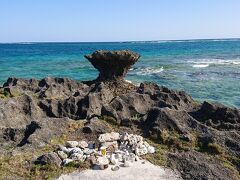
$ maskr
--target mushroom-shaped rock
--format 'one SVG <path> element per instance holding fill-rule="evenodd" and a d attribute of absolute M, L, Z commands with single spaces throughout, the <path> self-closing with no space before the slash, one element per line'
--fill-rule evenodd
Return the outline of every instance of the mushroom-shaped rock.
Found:
<path fill-rule="evenodd" d="M 86 57 L 99 72 L 99 76 L 97 80 L 103 81 L 104 80 L 110 80 L 123 79 L 127 72 L 131 67 L 140 57 L 140 55 L 129 50 L 110 51 L 98 50 L 100 51 L 95 51 L 93 54 L 84 56 Z"/>

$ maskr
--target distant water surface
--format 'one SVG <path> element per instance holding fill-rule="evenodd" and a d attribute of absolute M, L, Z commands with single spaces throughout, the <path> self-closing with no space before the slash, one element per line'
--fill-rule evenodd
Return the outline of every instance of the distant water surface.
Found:
<path fill-rule="evenodd" d="M 48 76 L 63 77 L 67 77 L 78 80 L 88 80 L 96 78 L 98 73 L 83 56 L 96 50 L 102 49 L 111 50 L 129 49 L 141 54 L 141 58 L 130 71 L 126 78 L 134 83 L 139 83 L 145 81 L 149 81 L 175 89 L 188 91 L 194 98 L 201 100 L 207 100 L 220 102 L 226 105 L 240 107 L 240 39 L 221 39 L 217 40 L 194 40 L 172 41 L 131 42 L 97 43 L 4 43 L 0 44 L 0 85 L 9 77 L 13 76 L 25 78 L 42 78 Z"/>

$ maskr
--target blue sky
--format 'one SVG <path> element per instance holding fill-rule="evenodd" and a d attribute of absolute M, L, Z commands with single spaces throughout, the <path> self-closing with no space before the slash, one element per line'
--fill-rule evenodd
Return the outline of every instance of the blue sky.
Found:
<path fill-rule="evenodd" d="M 90 41 L 118 41 L 141 40 L 157 40 L 180 39 L 224 38 L 240 38 L 240 0 L 0 0 L 0 42 L 35 42 L 39 41 L 44 42 L 49 41 L 53 42 L 60 41 L 75 42 Z"/>

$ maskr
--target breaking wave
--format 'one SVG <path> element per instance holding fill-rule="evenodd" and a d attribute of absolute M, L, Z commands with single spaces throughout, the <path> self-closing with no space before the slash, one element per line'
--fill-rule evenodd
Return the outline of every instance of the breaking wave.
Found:
<path fill-rule="evenodd" d="M 214 66 L 229 65 L 240 65 L 240 59 L 225 60 L 221 59 L 200 59 L 202 60 L 194 61 L 189 61 L 187 62 L 192 64 L 192 67 L 197 68 L 205 68 L 210 66 Z"/>
<path fill-rule="evenodd" d="M 193 65 L 192 67 L 197 68 L 204 68 L 209 66 L 209 64 L 195 64 L 197 65 Z"/>
<path fill-rule="evenodd" d="M 134 74 L 139 75 L 151 75 L 158 74 L 164 71 L 164 68 L 162 67 L 148 67 L 144 68 L 143 67 L 139 68 L 131 69 L 134 73 Z"/>
<path fill-rule="evenodd" d="M 201 42 L 206 42 L 204 41 L 213 42 L 224 42 L 239 41 L 240 39 L 188 39 L 184 40 L 164 40 L 148 41 L 131 41 L 128 43 L 137 44 L 146 44 L 151 43 L 149 44 L 158 43 L 156 44 L 161 43 L 186 43 Z"/>

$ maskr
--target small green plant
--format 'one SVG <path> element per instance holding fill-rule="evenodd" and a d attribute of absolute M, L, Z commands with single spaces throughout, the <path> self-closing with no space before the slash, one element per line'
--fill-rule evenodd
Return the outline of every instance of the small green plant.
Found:
<path fill-rule="evenodd" d="M 223 154 L 224 151 L 222 147 L 216 143 L 211 143 L 203 144 L 199 142 L 197 147 L 196 148 L 197 151 L 210 154 L 214 155 Z"/>
<path fill-rule="evenodd" d="M 223 152 L 223 150 L 221 146 L 215 143 L 208 143 L 208 147 L 207 148 L 209 153 L 214 154 L 222 154 Z"/>
<path fill-rule="evenodd" d="M 161 144 L 157 143 L 152 140 L 148 139 L 145 140 L 151 145 L 155 147 L 156 152 L 152 154 L 147 154 L 143 156 L 143 158 L 156 165 L 163 166 L 167 165 L 166 164 L 166 155 L 168 151 L 168 149 L 166 145 Z"/>
<path fill-rule="evenodd" d="M 21 94 L 22 93 L 11 91 L 11 93 L 9 89 L 1 88 L 0 91 L 0 99 L 6 99 L 20 96 Z"/>
<path fill-rule="evenodd" d="M 119 124 L 115 118 L 108 116 L 104 116 L 99 119 L 101 119 L 114 127 L 119 127 Z"/>
<path fill-rule="evenodd" d="M 195 138 L 193 135 L 191 141 L 185 141 L 185 140 L 181 138 L 181 134 L 177 133 L 176 131 L 172 131 L 162 130 L 160 135 L 159 139 L 161 143 L 166 145 L 170 151 L 174 151 L 172 152 L 179 151 L 187 151 L 194 148 L 195 146 Z"/>
<path fill-rule="evenodd" d="M 4 147 L 4 149 L 8 151 L 12 150 L 14 147 L 13 145 L 9 144 Z"/>
<path fill-rule="evenodd" d="M 5 93 L 4 90 L 5 89 L 0 89 L 0 98 L 2 99 L 6 99 L 7 98 Z"/>
<path fill-rule="evenodd" d="M 193 104 L 197 106 L 202 104 L 202 102 L 198 100 L 195 99 L 193 102 Z"/>
<path fill-rule="evenodd" d="M 134 120 L 132 121 L 136 120 L 139 120 L 141 118 L 141 114 L 136 114 L 132 116 L 131 115 L 130 120 Z"/>
<path fill-rule="evenodd" d="M 88 161 L 83 162 L 81 161 L 74 161 L 72 162 L 71 162 L 64 167 L 66 167 L 75 168 L 88 169 L 92 166 L 91 165 Z"/>
<path fill-rule="evenodd" d="M 75 121 L 71 121 L 68 125 L 68 131 L 70 132 L 74 132 L 78 129 L 82 128 L 84 125 L 85 121 L 81 120 L 77 120 Z"/>
<path fill-rule="evenodd" d="M 231 170 L 234 177 L 235 175 L 236 179 L 240 179 L 240 172 L 239 167 L 240 169 L 239 165 L 240 159 L 234 156 L 226 155 L 218 155 L 216 156 L 218 160 L 219 160 L 223 167 Z M 235 162 L 239 161 L 238 162 L 238 163 Z"/>

